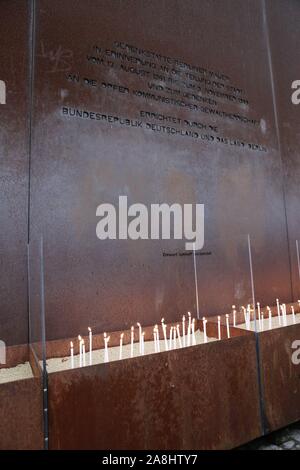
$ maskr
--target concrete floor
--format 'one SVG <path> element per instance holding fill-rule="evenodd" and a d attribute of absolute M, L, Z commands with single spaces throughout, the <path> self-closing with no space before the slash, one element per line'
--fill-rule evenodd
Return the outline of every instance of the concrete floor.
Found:
<path fill-rule="evenodd" d="M 300 421 L 286 428 L 280 430 L 251 442 L 239 448 L 239 450 L 300 450 Z"/>

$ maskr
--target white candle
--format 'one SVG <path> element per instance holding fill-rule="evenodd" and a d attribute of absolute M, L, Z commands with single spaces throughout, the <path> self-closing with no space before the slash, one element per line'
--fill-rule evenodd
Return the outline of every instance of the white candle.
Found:
<path fill-rule="evenodd" d="M 79 346 L 79 366 L 82 367 L 82 339 L 80 335 L 78 336 Z"/>
<path fill-rule="evenodd" d="M 281 327 L 281 317 L 280 312 L 279 299 L 276 299 L 277 308 L 278 318 L 279 324 Z"/>
<path fill-rule="evenodd" d="M 286 308 L 286 304 L 283 304 L 283 320 L 284 326 L 287 326 L 287 319 Z"/>
<path fill-rule="evenodd" d="M 85 343 L 83 339 L 82 340 L 82 350 L 83 362 L 83 366 L 86 366 L 86 362 L 85 351 Z"/>
<path fill-rule="evenodd" d="M 188 312 L 188 333 L 187 342 L 187 346 L 190 346 L 191 340 L 191 314 L 192 313 Z"/>
<path fill-rule="evenodd" d="M 296 321 L 294 308 L 295 307 L 291 306 L 292 316 L 294 325 L 295 323 L 296 325 Z"/>
<path fill-rule="evenodd" d="M 241 307 L 244 315 L 244 320 L 247 328 L 247 323 L 246 310 L 244 306 Z"/>
<path fill-rule="evenodd" d="M 105 349 L 104 362 L 109 362 L 108 347 L 108 343 L 110 339 L 110 338 L 111 337 L 106 335 L 108 334 L 104 333 L 104 339 Z"/>
<path fill-rule="evenodd" d="M 264 314 L 265 313 L 261 312 L 261 325 L 260 330 L 263 331 L 264 331 Z"/>
<path fill-rule="evenodd" d="M 261 303 L 257 302 L 258 316 L 259 323 L 259 327 L 260 331 L 262 329 L 261 320 L 261 315 L 260 304 Z"/>
<path fill-rule="evenodd" d="M 218 316 L 218 339 L 221 340 L 221 318 L 222 317 Z"/>
<path fill-rule="evenodd" d="M 121 333 L 120 336 L 120 345 L 119 354 L 119 358 L 121 361 L 122 357 L 123 341 L 124 333 Z"/>
<path fill-rule="evenodd" d="M 236 327 L 236 309 L 235 305 L 232 306 L 233 312 L 233 326 Z"/>
<path fill-rule="evenodd" d="M 193 318 L 192 323 L 192 344 L 195 345 L 196 345 L 195 329 L 195 318 Z"/>
<path fill-rule="evenodd" d="M 250 323 L 251 319 L 251 308 L 249 303 L 247 306 L 246 319 L 247 317 L 247 329 L 251 330 L 249 329 L 251 329 Z"/>
<path fill-rule="evenodd" d="M 169 348 L 171 351 L 172 347 L 172 343 L 173 331 L 173 327 L 170 327 L 169 342 Z"/>
<path fill-rule="evenodd" d="M 92 365 L 92 331 L 90 327 L 88 327 L 89 335 L 89 364 Z"/>
<path fill-rule="evenodd" d="M 203 325 L 204 339 L 204 343 L 207 343 L 207 338 L 206 327 L 207 319 L 206 321 L 205 317 L 203 317 Z"/>
<path fill-rule="evenodd" d="M 71 365 L 72 370 L 74 367 L 74 352 L 73 343 L 71 340 L 70 345 L 70 351 Z"/>
<path fill-rule="evenodd" d="M 177 334 L 179 343 L 179 347 L 182 348 L 182 343 L 180 335 L 180 329 L 179 325 L 177 325 L 176 330 L 177 330 Z"/>
<path fill-rule="evenodd" d="M 176 333 L 176 328 L 174 325 L 173 330 L 173 349 L 177 349 Z"/>
<path fill-rule="evenodd" d="M 226 314 L 226 320 L 227 334 L 227 338 L 230 338 L 230 334 L 229 321 L 229 314 Z"/>
<path fill-rule="evenodd" d="M 158 325 L 156 325 L 156 330 L 157 346 L 157 351 L 160 352 L 160 345 L 159 330 Z"/>
<path fill-rule="evenodd" d="M 166 326 L 164 323 L 164 319 L 163 317 L 161 321 L 163 332 L 165 344 L 165 350 L 168 350 L 168 344 L 166 330 L 167 327 Z"/>
<path fill-rule="evenodd" d="M 139 351 L 141 355 L 142 353 L 142 328 L 140 323 L 138 321 L 137 325 L 139 329 Z"/>
<path fill-rule="evenodd" d="M 182 327 L 183 343 L 184 348 L 186 345 L 185 329 L 185 315 L 183 315 L 182 320 Z"/>
<path fill-rule="evenodd" d="M 133 356 L 133 352 L 134 336 L 134 326 L 131 326 L 131 342 L 130 355 L 131 359 Z"/>
<path fill-rule="evenodd" d="M 154 352 L 156 353 L 158 352 L 157 347 L 157 338 L 156 333 L 156 329 L 154 326 L 153 330 L 154 344 Z"/>
<path fill-rule="evenodd" d="M 269 318 L 269 329 L 272 329 L 272 312 L 269 306 L 267 307 Z"/>

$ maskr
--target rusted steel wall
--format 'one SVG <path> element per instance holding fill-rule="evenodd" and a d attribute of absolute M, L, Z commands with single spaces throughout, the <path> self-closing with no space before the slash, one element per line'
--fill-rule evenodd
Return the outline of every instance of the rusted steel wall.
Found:
<path fill-rule="evenodd" d="M 49 374 L 49 449 L 224 449 L 231 448 L 257 437 L 261 434 L 256 367 L 254 335 L 248 334 L 226 341 L 216 342 L 173 351 L 61 372 Z"/>
<path fill-rule="evenodd" d="M 18 450 L 43 449 L 43 429 L 42 406 L 42 386 L 40 378 L 32 378 L 5 383 L 0 385 L 0 449 L 5 450 L 15 449 Z"/>
<path fill-rule="evenodd" d="M 29 361 L 31 365 L 34 377 L 0 384 L 0 450 L 9 450 L 13 449 L 18 450 L 43 449 L 44 444 L 42 388 L 41 370 L 30 353 L 28 345 L 20 345 L 7 348 L 6 364 L 1 366 L 0 368 L 7 367 L 12 368 L 18 365 Z"/>
<path fill-rule="evenodd" d="M 262 382 L 262 386 L 266 423 L 266 431 L 270 432 L 292 423 L 300 419 L 300 365 L 296 360 L 296 356 L 292 361 L 292 356 L 296 351 L 294 341 L 298 341 L 298 348 L 299 350 L 300 328 L 300 324 L 258 333 L 260 354 L 260 362 Z"/>
<path fill-rule="evenodd" d="M 275 102 L 277 111 L 279 137 L 284 176 L 284 188 L 286 204 L 287 225 L 291 263 L 293 296 L 295 300 L 300 298 L 300 283 L 296 251 L 296 239 L 300 239 L 300 224 L 299 209 L 300 189 L 299 185 L 300 175 L 300 161 L 299 157 L 300 139 L 299 129 L 300 125 L 300 105 L 292 104 L 292 93 L 297 90 L 292 89 L 292 83 L 300 78 L 298 57 L 300 48 L 300 4 L 295 0 L 288 1 L 280 0 L 266 0 L 266 8 L 270 41 L 270 50 L 273 69 Z"/>
<path fill-rule="evenodd" d="M 255 0 L 219 2 L 200 2 L 196 0 L 166 2 L 137 0 L 114 3 L 100 0 L 76 1 L 39 0 L 36 4 L 36 34 L 31 184 L 31 237 L 34 242 L 43 232 L 45 243 L 47 338 L 51 340 L 76 335 L 91 325 L 100 331 L 128 328 L 137 321 L 151 326 L 164 316 L 168 321 L 176 321 L 184 311 L 196 309 L 192 256 L 184 256 L 184 243 L 177 240 L 111 240 L 99 241 L 96 237 L 96 207 L 103 202 L 117 203 L 119 194 L 128 196 L 128 203 L 205 203 L 205 245 L 202 256 L 197 256 L 200 310 L 208 316 L 251 299 L 246 234 L 251 233 L 256 281 L 261 302 L 271 304 L 275 296 L 287 301 L 291 299 L 290 267 L 284 202 L 281 160 L 276 133 L 266 31 L 261 0 Z M 141 117 L 141 112 L 152 112 L 174 119 L 168 125 L 180 131 L 197 130 L 198 138 L 149 129 L 162 122 L 154 116 Z M 182 106 L 157 100 L 159 96 L 171 97 L 178 98 L 192 106 Z M 152 76 L 150 62 L 155 64 L 156 72 L 163 73 L 164 80 Z M 81 112 L 83 117 L 71 117 L 69 109 Z M 141 97 L 142 91 L 154 94 L 157 98 Z M 128 119 L 127 125 L 121 124 L 121 119 Z M 137 48 L 124 47 L 125 43 Z"/>
<path fill-rule="evenodd" d="M 26 0 L 10 0 L 1 2 L 0 27 L 1 34 L 0 49 L 1 62 L 0 79 L 6 83 L 6 104 L 0 104 L 0 190 L 1 194 L 0 211 L 0 327 L 0 340 L 4 340 L 8 346 L 28 342 L 27 281 L 26 249 L 28 226 L 28 157 L 29 135 L 28 131 L 29 121 L 29 78 L 28 74 L 29 60 L 29 25 L 30 21 L 29 6 L 30 2 Z"/>

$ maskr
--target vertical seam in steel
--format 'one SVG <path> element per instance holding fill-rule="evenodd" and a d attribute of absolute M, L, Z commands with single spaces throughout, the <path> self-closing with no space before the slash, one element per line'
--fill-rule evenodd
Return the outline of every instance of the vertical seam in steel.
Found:
<path fill-rule="evenodd" d="M 28 223 L 27 230 L 28 244 L 30 241 L 30 220 L 31 198 L 31 165 L 32 145 L 33 123 L 33 108 L 34 86 L 35 57 L 35 25 L 36 5 L 35 0 L 30 0 L 30 23 L 29 46 L 29 103 L 28 126 L 28 132 L 29 136 L 28 145 L 28 192 L 27 223 Z"/>
<path fill-rule="evenodd" d="M 274 80 L 273 65 L 269 31 L 267 14 L 266 5 L 266 0 L 262 0 L 262 7 L 263 27 L 267 49 L 267 55 L 271 86 L 273 105 L 273 110 L 275 122 L 277 142 L 278 142 L 278 148 L 281 165 L 282 184 L 282 188 L 283 198 L 286 229 L 287 244 L 289 264 L 290 278 L 290 288 L 293 301 L 294 299 L 294 292 L 292 270 L 292 266 L 291 253 L 289 232 L 286 199 L 286 194 L 284 182 L 285 182 L 285 173 L 282 155 L 282 148 L 280 132 L 279 128 L 278 115 L 277 101 L 276 97 Z"/>
<path fill-rule="evenodd" d="M 30 272 L 29 246 L 30 240 L 30 201 L 31 179 L 31 170 L 32 128 L 33 97 L 34 62 L 35 24 L 35 0 L 28 0 L 29 22 L 29 29 L 28 48 L 29 52 L 28 63 L 28 126 L 27 130 L 28 134 L 28 160 L 27 167 L 28 171 L 27 202 L 27 243 L 28 247 L 27 252 L 27 340 L 29 345 L 30 339 L 30 278 L 29 280 Z"/>
<path fill-rule="evenodd" d="M 267 430 L 266 423 L 267 423 L 265 409 L 264 390 L 263 379 L 261 369 L 261 362 L 260 360 L 261 356 L 259 340 L 259 335 L 256 331 L 255 334 L 255 342 L 256 354 L 257 372 L 258 382 L 259 392 L 260 412 L 261 422 L 261 426 L 263 435 L 267 434 Z"/>
<path fill-rule="evenodd" d="M 259 339 L 256 326 L 256 304 L 255 293 L 254 280 L 252 259 L 252 255 L 250 235 L 248 233 L 248 248 L 249 262 L 250 274 L 251 288 L 254 317 L 255 333 L 254 331 L 255 339 L 256 369 L 257 376 L 259 405 L 260 421 L 263 436 L 266 432 L 266 422 L 265 407 L 264 396 L 263 383 L 261 369 L 260 354 Z"/>
<path fill-rule="evenodd" d="M 45 291 L 44 268 L 44 250 L 43 237 L 41 237 L 40 244 L 40 308 L 41 322 L 42 360 L 43 368 L 42 372 L 43 376 L 43 406 L 44 428 L 44 449 L 48 451 L 48 439 L 49 435 L 48 430 L 48 379 L 46 357 L 46 339 L 45 316 Z"/>

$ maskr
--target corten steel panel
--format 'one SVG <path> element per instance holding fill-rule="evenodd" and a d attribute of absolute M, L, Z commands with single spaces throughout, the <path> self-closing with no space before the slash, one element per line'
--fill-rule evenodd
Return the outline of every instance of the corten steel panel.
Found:
<path fill-rule="evenodd" d="M 300 189 L 299 185 L 300 175 L 300 160 L 299 156 L 300 142 L 299 128 L 300 124 L 300 105 L 294 105 L 291 100 L 292 92 L 292 82 L 300 79 L 299 61 L 300 41 L 300 3 L 295 0 L 286 1 L 282 0 L 267 0 L 266 8 L 270 38 L 270 48 L 273 67 L 275 91 L 281 146 L 281 152 L 285 175 L 284 185 L 286 198 L 286 204 L 290 250 L 292 272 L 294 301 L 300 297 L 300 284 L 296 252 L 296 239 L 300 240 L 300 222 L 299 209 Z"/>
<path fill-rule="evenodd" d="M 136 321 L 149 326 L 164 317 L 173 322 L 186 310 L 195 310 L 195 299 L 192 256 L 165 257 L 162 252 L 185 251 L 182 241 L 120 240 L 99 241 L 96 237 L 96 207 L 103 202 L 117 203 L 119 195 L 128 195 L 128 203 L 205 203 L 205 252 L 212 254 L 197 257 L 200 305 L 201 314 L 211 315 L 232 305 L 250 301 L 249 267 L 246 234 L 251 233 L 257 284 L 265 286 L 259 300 L 269 304 L 276 295 L 287 302 L 291 296 L 288 250 L 283 199 L 281 165 L 277 144 L 261 3 L 257 0 L 219 2 L 215 1 L 123 1 L 118 3 L 102 1 L 38 0 L 36 14 L 34 133 L 32 143 L 31 239 L 37 239 L 43 232 L 45 244 L 47 338 L 52 339 L 76 335 L 90 324 L 100 331 L 127 328 Z M 242 88 L 250 104 L 239 104 L 218 98 L 218 109 L 255 119 L 258 124 L 253 126 L 233 120 L 102 88 L 87 86 L 81 81 L 86 78 L 149 92 L 149 79 L 117 69 L 104 67 L 87 62 L 94 46 L 111 50 L 114 41 L 121 41 L 230 76 L 230 84 Z M 245 148 L 133 128 L 128 128 L 94 120 L 66 117 L 62 112 L 62 106 L 138 119 L 141 110 L 157 112 L 218 127 L 218 135 L 266 146 L 267 152 L 255 152 Z M 68 75 L 79 75 L 79 82 L 66 80 Z M 159 95 L 170 96 L 160 90 Z M 187 71 L 181 66 L 180 73 Z"/>
<path fill-rule="evenodd" d="M 258 333 L 259 338 L 260 356 L 263 395 L 266 423 L 266 431 L 270 432 L 292 423 L 300 419 L 300 364 L 294 364 L 292 361 L 292 355 L 297 350 L 292 348 L 293 342 L 300 339 L 300 325 L 293 325 L 269 331 Z"/>
<path fill-rule="evenodd" d="M 40 378 L 35 377 L 33 378 L 0 384 L 0 449 L 5 450 L 15 449 L 18 450 L 41 449 L 43 448 L 42 385 Z"/>
<path fill-rule="evenodd" d="M 24 0 L 1 1 L 0 28 L 1 33 L 0 50 L 1 62 L 0 79 L 6 83 L 6 104 L 0 104 L 0 191 L 1 195 L 0 212 L 0 338 L 10 345 L 20 344 L 28 341 L 27 293 L 26 256 L 26 249 L 28 226 L 27 216 L 28 198 L 28 85 L 28 74 L 29 12 L 29 2 Z"/>
<path fill-rule="evenodd" d="M 49 449 L 223 449 L 231 448 L 257 437 L 261 434 L 258 393 L 254 335 L 250 334 L 232 339 L 148 356 L 61 372 L 49 374 Z"/>

